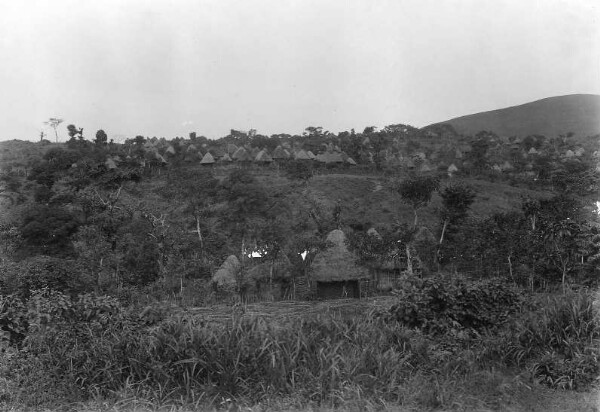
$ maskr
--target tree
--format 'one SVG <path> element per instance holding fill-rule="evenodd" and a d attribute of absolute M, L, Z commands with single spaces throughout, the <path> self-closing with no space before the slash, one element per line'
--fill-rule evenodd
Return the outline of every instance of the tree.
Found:
<path fill-rule="evenodd" d="M 76 137 L 78 137 L 81 141 L 83 138 L 83 128 L 81 128 L 77 129 L 75 125 L 71 124 L 67 126 L 68 133 L 72 140 L 73 139 Z"/>
<path fill-rule="evenodd" d="M 427 176 L 412 176 L 395 185 L 395 191 L 399 193 L 403 202 L 408 204 L 412 207 L 414 214 L 414 220 L 413 227 L 416 228 L 418 223 L 418 219 L 417 210 L 426 205 L 430 202 L 433 192 L 437 190 L 439 186 L 439 180 L 437 177 Z"/>
<path fill-rule="evenodd" d="M 454 225 L 466 217 L 469 209 L 475 199 L 476 195 L 475 191 L 469 186 L 458 184 L 446 186 L 440 193 L 442 200 L 441 218 L 443 223 L 439 243 L 441 245 L 444 239 L 445 233 L 449 225 Z"/>
<path fill-rule="evenodd" d="M 54 129 L 56 138 L 56 143 L 58 143 L 58 138 L 57 127 L 65 120 L 58 118 L 51 118 L 47 121 L 43 123 L 47 125 L 48 125 Z"/>
<path fill-rule="evenodd" d="M 569 219 L 559 221 L 550 223 L 545 229 L 543 237 L 546 248 L 546 258 L 549 263 L 560 271 L 561 275 L 561 281 L 563 292 L 565 292 L 567 275 L 575 269 L 579 263 L 579 256 L 582 256 L 583 242 L 585 236 L 582 225 Z"/>
<path fill-rule="evenodd" d="M 103 146 L 107 144 L 108 137 L 104 130 L 101 129 L 96 132 L 96 136 L 95 141 L 94 141 L 97 146 Z"/>
<path fill-rule="evenodd" d="M 40 253 L 57 256 L 69 256 L 72 252 L 72 245 L 70 241 L 70 236 L 74 234 L 77 230 L 79 223 L 73 214 L 61 207 L 54 205 L 51 206 L 36 204 L 25 211 L 20 228 L 21 234 L 26 245 L 33 254 Z"/>

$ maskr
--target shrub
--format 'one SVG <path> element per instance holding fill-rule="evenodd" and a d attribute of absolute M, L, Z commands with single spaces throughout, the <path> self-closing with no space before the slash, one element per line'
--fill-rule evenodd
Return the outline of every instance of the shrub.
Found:
<path fill-rule="evenodd" d="M 7 295 L 12 294 L 16 294 L 23 298 L 27 298 L 35 290 L 46 288 L 63 292 L 74 295 L 86 291 L 91 283 L 89 279 L 84 275 L 85 271 L 75 261 L 45 256 L 36 256 L 25 260 L 19 263 L 6 262 L 0 263 L 0 293 Z"/>
<path fill-rule="evenodd" d="M 462 277 L 453 278 L 445 277 L 434 277 L 423 280 L 417 279 L 406 281 L 398 293 L 399 299 L 383 317 L 389 321 L 396 321 L 412 328 L 419 328 L 426 332 L 439 333 L 456 333 L 464 330 L 479 331 L 498 328 L 508 319 L 508 315 L 517 310 L 521 301 L 521 295 L 515 289 L 499 279 L 490 279 L 475 281 L 469 281 Z"/>

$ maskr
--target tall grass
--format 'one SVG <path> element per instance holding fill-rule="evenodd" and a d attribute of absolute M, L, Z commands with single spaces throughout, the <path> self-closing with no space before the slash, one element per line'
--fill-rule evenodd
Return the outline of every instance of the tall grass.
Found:
<path fill-rule="evenodd" d="M 555 388 L 574 389 L 585 387 L 594 381 L 600 372 L 599 356 L 600 352 L 600 328 L 598 324 L 598 314 L 594 304 L 594 297 L 590 292 L 582 291 L 546 297 L 534 303 L 534 308 L 525 312 L 498 335 L 488 337 L 484 358 L 493 353 L 501 358 L 504 364 L 528 369 L 537 380 Z"/>
<path fill-rule="evenodd" d="M 528 369 L 536 379 L 553 387 L 574 388 L 588 384 L 598 373 L 596 341 L 598 334 L 591 297 L 583 294 L 551 298 L 507 323 L 504 329 L 486 333 L 444 335 L 430 334 L 366 313 L 362 316 L 344 317 L 332 314 L 272 321 L 260 317 L 234 316 L 229 324 L 210 322 L 196 316 L 176 314 L 158 316 L 129 312 L 110 299 L 83 297 L 76 301 L 55 295 L 36 295 L 28 302 L 29 330 L 21 349 L 4 358 L 6 376 L 20 387 L 6 395 L 33 404 L 66 399 L 77 401 L 91 398 L 130 397 L 147 400 L 155 405 L 176 401 L 181 404 L 196 405 L 206 402 L 216 406 L 241 401 L 249 405 L 268 404 L 275 399 L 293 399 L 296 404 L 305 403 L 335 407 L 353 405 L 359 410 L 366 405 L 418 405 L 430 408 L 463 405 L 481 407 L 510 388 L 503 368 Z"/>

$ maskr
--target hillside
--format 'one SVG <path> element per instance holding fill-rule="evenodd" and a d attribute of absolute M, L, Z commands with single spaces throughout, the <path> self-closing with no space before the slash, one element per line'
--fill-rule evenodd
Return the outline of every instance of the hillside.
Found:
<path fill-rule="evenodd" d="M 512 136 L 543 135 L 549 138 L 572 132 L 579 138 L 600 134 L 600 95 L 584 94 L 562 96 L 552 97 L 516 106 L 463 116 L 434 124 L 434 125 L 449 124 L 459 133 L 466 135 L 474 135 L 478 132 L 484 130 L 492 131 L 501 136 Z"/>

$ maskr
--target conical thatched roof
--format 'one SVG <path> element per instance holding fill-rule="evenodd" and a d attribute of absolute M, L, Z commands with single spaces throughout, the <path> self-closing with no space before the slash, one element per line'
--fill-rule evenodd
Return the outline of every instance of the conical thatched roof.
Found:
<path fill-rule="evenodd" d="M 457 166 L 453 163 L 448 167 L 447 171 L 450 173 L 453 173 L 458 171 L 458 170 Z"/>
<path fill-rule="evenodd" d="M 212 277 L 212 281 L 219 287 L 235 287 L 236 283 L 236 278 L 237 274 L 240 269 L 240 263 L 236 256 L 230 255 Z"/>
<path fill-rule="evenodd" d="M 254 160 L 260 151 L 260 149 L 256 147 L 251 147 L 253 148 L 250 148 L 249 152 L 252 158 Z"/>
<path fill-rule="evenodd" d="M 262 162 L 269 163 L 273 161 L 273 160 L 270 155 L 269 155 L 265 149 L 264 149 L 260 151 L 255 158 L 255 161 L 258 162 Z"/>
<path fill-rule="evenodd" d="M 355 261 L 355 257 L 348 249 L 345 242 L 346 238 L 344 234 L 341 230 L 337 229 L 329 233 L 326 240 L 334 245 L 333 246 L 319 253 L 314 260 L 311 267 L 311 274 L 313 280 L 322 282 L 352 280 L 369 278 L 368 269 L 356 265 Z"/>
<path fill-rule="evenodd" d="M 312 160 L 313 158 L 314 160 L 316 156 L 315 156 L 313 152 L 309 150 L 308 152 L 307 150 L 307 153 L 308 157 Z"/>
<path fill-rule="evenodd" d="M 294 154 L 296 155 L 294 156 L 296 160 L 311 160 L 311 159 L 306 151 L 302 149 Z"/>
<path fill-rule="evenodd" d="M 432 169 L 427 163 L 423 163 L 420 167 L 419 170 L 422 172 L 428 172 L 432 171 Z"/>
<path fill-rule="evenodd" d="M 231 162 L 232 160 L 230 156 L 228 156 L 230 155 L 226 153 L 221 157 L 220 161 L 225 162 Z"/>
<path fill-rule="evenodd" d="M 210 152 L 207 152 L 204 156 L 200 162 L 200 164 L 211 164 L 215 163 L 215 159 L 214 158 Z"/>
<path fill-rule="evenodd" d="M 111 169 L 116 169 L 117 167 L 116 163 L 115 162 L 112 158 L 107 158 L 104 164 L 105 164 L 106 168 L 110 170 Z"/>
<path fill-rule="evenodd" d="M 233 154 L 232 159 L 238 161 L 246 161 L 251 160 L 250 154 L 247 152 L 245 148 L 241 147 Z"/>
<path fill-rule="evenodd" d="M 277 160 L 278 159 L 287 159 L 289 158 L 289 154 L 280 144 L 274 151 L 272 155 L 272 158 Z"/>
<path fill-rule="evenodd" d="M 169 145 L 166 150 L 165 153 L 165 154 L 174 155 L 176 153 L 174 147 L 171 145 Z"/>
<path fill-rule="evenodd" d="M 346 164 L 347 163 L 351 165 L 357 165 L 356 161 L 350 157 L 349 156 L 346 160 Z"/>
<path fill-rule="evenodd" d="M 231 143 L 227 145 L 227 154 L 232 155 L 238 150 L 238 146 L 232 143 Z"/>

